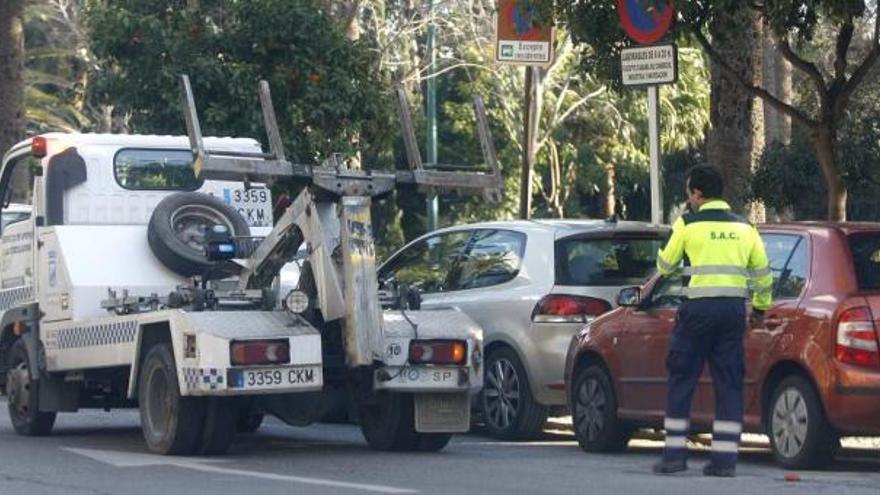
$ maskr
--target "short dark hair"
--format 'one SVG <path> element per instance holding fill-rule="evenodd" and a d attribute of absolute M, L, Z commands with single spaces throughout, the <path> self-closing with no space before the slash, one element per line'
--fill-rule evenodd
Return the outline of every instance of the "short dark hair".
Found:
<path fill-rule="evenodd" d="M 689 171 L 687 178 L 688 182 L 688 186 L 691 191 L 696 190 L 700 190 L 705 198 L 720 198 L 723 193 L 723 179 L 720 173 L 716 168 L 706 165 L 701 165 L 693 168 Z"/>

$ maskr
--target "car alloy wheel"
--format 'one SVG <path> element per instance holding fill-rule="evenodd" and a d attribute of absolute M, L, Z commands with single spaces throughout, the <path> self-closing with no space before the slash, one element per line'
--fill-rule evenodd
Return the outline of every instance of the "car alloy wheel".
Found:
<path fill-rule="evenodd" d="M 575 410 L 574 425 L 579 436 L 591 442 L 595 442 L 605 427 L 605 417 L 607 413 L 606 409 L 608 402 L 603 389 L 596 377 L 589 377 L 581 382 L 580 386 L 575 392 L 576 405 Z"/>
<path fill-rule="evenodd" d="M 493 365 L 486 371 L 486 378 L 484 387 L 486 416 L 485 420 L 491 422 L 494 427 L 500 430 L 507 429 L 515 422 L 521 406 L 521 383 L 514 364 L 509 360 L 503 357 L 494 361 Z"/>
<path fill-rule="evenodd" d="M 808 433 L 809 415 L 804 397 L 796 388 L 790 388 L 780 394 L 774 406 L 771 430 L 780 453 L 785 457 L 790 458 L 796 457 L 804 447 Z"/>

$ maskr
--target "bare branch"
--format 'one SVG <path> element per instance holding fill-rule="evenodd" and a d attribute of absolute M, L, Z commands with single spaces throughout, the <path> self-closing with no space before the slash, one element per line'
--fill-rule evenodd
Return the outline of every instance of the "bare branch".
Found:
<path fill-rule="evenodd" d="M 847 56 L 848 50 L 853 37 L 854 27 L 852 15 L 848 15 L 842 26 L 838 35 L 836 45 L 834 66 L 835 72 L 835 78 L 833 86 L 838 87 L 846 82 Z"/>
<path fill-rule="evenodd" d="M 865 78 L 872 69 L 880 56 L 880 10 L 879 8 L 875 18 L 874 32 L 871 50 L 850 78 L 844 85 L 834 102 L 833 113 L 835 118 L 841 117 L 854 91 Z"/>
<path fill-rule="evenodd" d="M 827 90 L 825 80 L 816 65 L 803 59 L 793 51 L 788 41 L 785 37 L 777 37 L 777 45 L 784 58 L 795 67 L 804 72 L 813 80 L 816 87 L 820 94 L 824 95 Z"/>
<path fill-rule="evenodd" d="M 759 97 L 779 111 L 791 117 L 805 125 L 811 128 L 817 126 L 818 122 L 811 118 L 805 113 L 791 105 L 782 101 L 770 93 L 762 87 L 758 87 L 747 81 L 743 77 L 740 73 L 732 68 L 714 49 L 704 35 L 698 28 L 691 26 L 691 29 L 698 41 L 713 62 L 717 64 L 727 76 L 754 95 Z"/>

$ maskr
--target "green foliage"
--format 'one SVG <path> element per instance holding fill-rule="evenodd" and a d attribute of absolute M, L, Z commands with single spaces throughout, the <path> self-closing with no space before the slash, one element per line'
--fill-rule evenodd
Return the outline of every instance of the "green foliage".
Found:
<path fill-rule="evenodd" d="M 848 210 L 848 219 L 880 221 L 880 183 L 877 173 L 880 168 L 880 85 L 875 77 L 872 83 L 862 88 L 853 100 L 838 134 L 838 142 L 835 151 L 849 193 Z M 776 145 L 768 147 L 754 176 L 753 185 L 755 196 L 769 206 L 798 220 L 820 219 L 825 218 L 826 208 L 823 199 L 826 193 L 819 169 L 811 136 L 801 127 L 795 127 L 791 146 Z"/>
<path fill-rule="evenodd" d="M 269 81 L 286 150 L 293 158 L 306 161 L 324 158 L 335 151 L 349 154 L 366 149 L 365 159 L 380 159 L 377 150 L 385 150 L 389 142 L 389 96 L 384 75 L 374 73 L 375 55 L 365 46 L 350 43 L 331 20 L 323 15 L 315 2 L 308 0 L 203 1 L 199 11 L 191 11 L 183 1 L 126 0 L 114 2 L 89 2 L 88 19 L 93 50 L 100 63 L 95 89 L 101 100 L 114 104 L 117 112 L 131 115 L 131 128 L 141 133 L 181 133 L 185 131 L 180 105 L 177 76 L 185 73 L 190 75 L 205 135 L 264 136 L 256 87 L 261 78 Z"/>

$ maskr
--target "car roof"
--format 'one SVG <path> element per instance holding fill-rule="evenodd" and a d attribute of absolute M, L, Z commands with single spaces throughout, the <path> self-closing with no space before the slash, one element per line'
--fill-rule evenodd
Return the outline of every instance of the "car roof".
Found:
<path fill-rule="evenodd" d="M 806 232 L 826 232 L 830 230 L 838 231 L 846 235 L 858 232 L 880 232 L 880 223 L 874 222 L 844 222 L 822 221 L 804 221 L 800 222 L 770 223 L 758 225 L 760 231 L 770 230 L 784 230 Z"/>
<path fill-rule="evenodd" d="M 459 230 L 480 229 L 508 229 L 527 233 L 542 232 L 553 234 L 557 238 L 594 232 L 646 233 L 655 233 L 663 235 L 669 232 L 669 226 L 653 224 L 647 222 L 629 221 L 610 221 L 594 219 L 537 219 L 535 220 L 509 220 L 482 222 L 458 225 L 437 230 L 431 233 L 447 232 Z"/>

